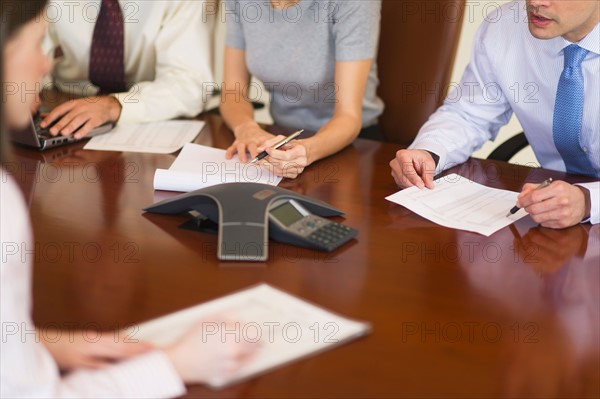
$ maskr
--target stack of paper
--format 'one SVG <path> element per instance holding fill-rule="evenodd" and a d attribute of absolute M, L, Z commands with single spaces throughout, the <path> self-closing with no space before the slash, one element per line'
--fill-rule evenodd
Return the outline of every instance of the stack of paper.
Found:
<path fill-rule="evenodd" d="M 169 346 L 186 333 L 193 326 L 202 321 L 202 333 L 211 336 L 218 335 L 219 339 L 238 339 L 250 342 L 259 342 L 258 353 L 233 376 L 226 379 L 219 378 L 208 382 L 211 388 L 221 388 L 297 359 L 329 349 L 369 333 L 371 329 L 370 324 L 346 319 L 290 295 L 265 284 L 262 284 L 249 289 L 150 321 L 132 328 L 127 333 L 129 338 L 149 342 L 159 347 Z M 223 315 L 236 318 L 237 324 L 227 326 L 209 321 Z M 190 353 L 190 356 L 202 356 L 202 354 Z"/>
<path fill-rule="evenodd" d="M 162 190 L 188 192 L 218 184 L 237 182 L 249 182 L 273 185 L 278 185 L 282 178 L 273 174 L 271 171 L 256 164 L 241 163 L 236 155 L 231 161 L 225 158 L 225 150 L 194 144 L 187 143 L 175 161 L 168 170 L 156 169 L 154 180 L 154 189 Z"/>
<path fill-rule="evenodd" d="M 443 226 L 463 230 L 476 232 L 488 236 L 528 214 L 523 210 L 519 210 L 515 215 L 507 216 L 508 211 L 515 206 L 518 194 L 515 192 L 487 187 L 456 174 L 452 174 L 438 179 L 433 190 L 425 189 L 421 190 L 415 186 L 403 190 L 386 198 L 390 201 L 406 207 L 421 216 Z"/>
<path fill-rule="evenodd" d="M 201 131 L 206 123 L 199 121 L 177 120 L 170 120 L 170 121 L 118 126 L 110 132 L 105 134 L 93 137 L 85 146 L 84 149 L 89 150 L 95 150 L 152 153 L 169 154 L 179 150 L 184 144 L 192 141 Z"/>

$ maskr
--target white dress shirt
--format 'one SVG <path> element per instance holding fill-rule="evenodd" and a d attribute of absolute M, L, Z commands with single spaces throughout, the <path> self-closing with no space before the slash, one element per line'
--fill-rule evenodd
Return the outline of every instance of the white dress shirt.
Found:
<path fill-rule="evenodd" d="M 31 250 L 34 246 L 26 207 L 21 193 L 17 185 L 4 169 L 0 169 L 1 173 L 0 190 L 0 241 L 2 245 L 0 275 L 0 296 L 2 336 L 0 342 L 0 396 L 8 398 L 25 397 L 29 398 L 90 397 L 175 397 L 185 393 L 185 387 L 166 355 L 159 351 L 153 351 L 99 370 L 81 370 L 62 376 L 50 354 L 36 336 L 35 328 L 30 315 L 32 298 L 31 289 L 32 260 L 34 256 Z"/>
<path fill-rule="evenodd" d="M 486 19 L 476 35 L 471 59 L 458 86 L 449 94 L 444 103 L 427 121 L 410 147 L 428 150 L 440 156 L 437 172 L 463 162 L 487 141 L 495 139 L 500 128 L 507 124 L 514 111 L 534 152 L 543 167 L 560 171 L 566 171 L 565 164 L 555 146 L 553 138 L 553 115 L 558 82 L 564 66 L 563 49 L 572 43 L 561 37 L 548 40 L 535 39 L 529 31 L 524 1 L 507 3 Z M 600 23 L 577 45 L 590 51 L 581 65 L 585 84 L 585 100 L 580 141 L 582 149 L 587 153 L 596 174 L 600 178 Z M 600 223 L 600 182 L 580 184 L 590 190 L 592 206 L 591 223 Z"/>
<path fill-rule="evenodd" d="M 206 0 L 184 1 L 124 1 L 120 1 L 124 19 L 125 79 L 131 89 L 125 93 L 115 93 L 122 106 L 119 123 L 134 123 L 164 120 L 180 116 L 192 117 L 201 112 L 207 99 L 205 87 L 211 87 L 213 82 L 212 63 L 212 49 L 215 12 Z M 74 93 L 78 98 L 96 95 L 99 89 L 90 82 L 88 74 L 92 36 L 100 7 L 101 0 L 74 1 L 51 1 L 46 12 L 49 23 L 49 31 L 44 46 L 55 61 L 51 77 L 56 88 L 67 93 Z"/>

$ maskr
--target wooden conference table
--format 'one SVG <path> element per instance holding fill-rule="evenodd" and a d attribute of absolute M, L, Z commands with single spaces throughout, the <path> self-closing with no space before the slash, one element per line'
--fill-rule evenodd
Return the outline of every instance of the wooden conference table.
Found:
<path fill-rule="evenodd" d="M 489 237 L 440 227 L 383 198 L 397 190 L 387 166 L 397 149 L 396 145 L 360 140 L 338 154 L 309 167 L 296 181 L 284 180 L 280 186 L 326 201 L 347 212 L 344 222 L 360 231 L 357 240 L 330 254 L 271 242 L 267 263 L 220 263 L 216 256 L 216 236 L 177 228 L 188 219 L 184 216 L 144 215 L 141 210 L 167 194 L 153 192 L 152 181 L 155 168 L 168 168 L 177 155 L 162 155 L 84 151 L 82 143 L 43 153 L 17 148 L 21 182 L 28 197 L 36 240 L 34 276 L 34 320 L 39 326 L 111 329 L 157 317 L 264 282 L 348 317 L 372 322 L 373 334 L 346 345 L 286 366 L 230 388 L 215 392 L 200 386 L 189 387 L 189 397 L 299 398 L 500 397 L 600 397 L 599 300 L 599 226 L 581 225 L 560 232 L 541 228 L 527 217 Z M 575 182 L 583 179 L 551 171 L 473 159 L 452 170 L 478 182 L 494 187 L 518 191 L 526 180 L 538 182 L 550 176 Z M 210 116 L 196 143 L 225 148 L 233 138 L 217 116 Z"/>

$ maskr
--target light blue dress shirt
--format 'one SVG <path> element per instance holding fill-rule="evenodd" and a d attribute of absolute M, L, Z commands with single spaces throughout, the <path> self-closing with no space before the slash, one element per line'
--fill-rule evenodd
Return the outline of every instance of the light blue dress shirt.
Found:
<path fill-rule="evenodd" d="M 484 21 L 476 36 L 471 59 L 460 82 L 448 95 L 443 105 L 427 121 L 410 147 L 428 150 L 440 156 L 437 172 L 465 161 L 487 141 L 495 139 L 500 128 L 507 124 L 514 111 L 535 154 L 543 167 L 560 171 L 566 171 L 565 164 L 554 144 L 553 135 L 553 115 L 558 82 L 564 66 L 563 49 L 572 43 L 561 37 L 548 40 L 535 39 L 529 32 L 524 2 L 511 2 L 498 9 Z M 600 23 L 577 45 L 590 51 L 582 64 L 585 86 L 585 100 L 580 141 L 583 151 L 587 153 L 597 176 L 600 177 Z M 600 223 L 600 182 L 581 184 L 590 191 L 592 203 L 591 223 Z"/>

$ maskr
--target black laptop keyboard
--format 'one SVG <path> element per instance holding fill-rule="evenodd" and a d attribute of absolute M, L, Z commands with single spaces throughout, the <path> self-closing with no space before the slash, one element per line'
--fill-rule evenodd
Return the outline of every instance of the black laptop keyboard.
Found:
<path fill-rule="evenodd" d="M 42 119 L 40 115 L 34 115 L 33 119 L 35 130 L 38 136 L 45 139 L 55 137 L 50 134 L 49 129 L 54 123 L 49 126 L 46 128 L 42 128 L 40 125 L 42 121 Z"/>

